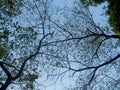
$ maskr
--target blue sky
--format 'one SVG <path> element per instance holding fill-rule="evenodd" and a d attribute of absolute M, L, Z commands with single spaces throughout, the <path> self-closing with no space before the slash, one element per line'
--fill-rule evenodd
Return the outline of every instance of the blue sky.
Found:
<path fill-rule="evenodd" d="M 107 24 L 107 19 L 105 15 L 102 16 L 100 15 L 104 13 L 103 9 L 102 9 L 105 4 L 106 6 L 106 3 L 105 3 L 101 5 L 100 4 L 97 8 L 95 7 L 90 7 L 90 10 L 93 16 L 93 18 L 97 24 L 101 26 Z M 70 80 L 69 78 L 64 78 L 64 80 L 62 81 L 58 80 L 57 83 L 56 83 L 53 85 L 49 87 L 43 88 L 43 90 L 66 90 L 65 87 L 69 87 L 68 88 L 73 85 L 75 84 L 71 83 L 74 81 L 72 81 L 73 79 Z M 66 6 L 71 7 L 72 6 L 72 2 L 75 0 L 54 0 L 54 5 L 59 6 L 61 8 L 65 7 Z M 47 82 L 46 84 L 48 84 Z"/>
<path fill-rule="evenodd" d="M 64 77 L 66 78 L 63 78 L 62 82 L 60 79 L 54 84 L 50 86 L 49 85 L 52 83 L 44 82 L 43 84 L 47 83 L 46 84 L 46 86 L 49 86 L 49 87 L 44 88 L 43 86 L 42 89 L 39 90 L 66 90 L 65 87 L 70 88 L 68 87 L 74 86 L 74 83 L 72 83 L 76 81 L 72 81 L 76 78 L 70 78 L 72 79 L 68 78 Z M 103 15 L 102 17 L 101 14 L 103 13 L 103 9 L 101 8 L 105 5 L 103 4 L 101 5 L 100 5 L 97 7 L 91 7 L 90 10 L 93 15 L 93 18 L 96 23 L 102 26 L 103 25 L 107 23 L 107 19 L 106 16 Z M 72 2 L 75 0 L 54 0 L 54 4 L 55 6 L 59 6 L 59 8 L 61 8 L 62 10 L 62 8 L 67 6 L 68 7 L 72 7 Z M 57 18 L 59 18 L 58 16 Z"/>
<path fill-rule="evenodd" d="M 51 84 L 52 80 L 49 82 L 45 82 L 42 84 L 47 84 L 45 85 L 50 87 L 45 87 L 44 89 L 44 87 L 41 89 L 39 90 L 66 90 L 66 86 L 68 88 L 72 86 L 74 86 L 74 81 L 75 83 L 74 79 L 75 81 L 75 77 L 71 78 L 73 77 L 68 78 L 67 76 L 70 74 L 66 74 L 68 75 L 61 80 L 62 79 L 58 79 L 56 83 L 50 86 L 49 85 Z M 106 27 L 107 22 L 107 18 L 104 14 L 103 16 L 100 15 L 104 13 L 103 9 L 102 9 L 105 4 L 106 6 L 106 3 L 105 3 L 101 5 L 100 5 L 97 7 L 90 7 L 90 10 L 93 16 L 94 21 L 95 21 L 98 25 L 103 26 L 105 25 Z M 72 2 L 75 0 L 54 0 L 54 4 L 55 6 L 59 6 L 59 8 L 60 8 L 63 9 L 61 8 L 68 6 L 66 7 L 71 7 L 72 6 Z M 43 75 L 43 80 L 45 78 Z M 57 17 L 55 18 L 59 18 L 59 19 L 61 18 Z M 25 23 L 24 21 L 23 24 Z"/>

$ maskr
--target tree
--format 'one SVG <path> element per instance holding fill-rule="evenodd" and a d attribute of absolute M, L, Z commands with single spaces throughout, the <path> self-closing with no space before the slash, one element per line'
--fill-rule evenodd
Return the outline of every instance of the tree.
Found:
<path fill-rule="evenodd" d="M 11 4 L 8 3 L 8 8 L 5 3 L 0 7 L 5 7 L 5 10 L 12 9 L 16 11 L 18 9 L 23 13 L 14 14 L 14 12 L 9 15 L 8 12 L 2 12 L 5 11 L 1 8 L 0 18 L 2 18 L 0 25 L 2 34 L 0 36 L 1 43 L 0 52 L 0 72 L 2 72 L 0 75 L 0 80 L 1 90 L 5 90 L 11 88 L 15 89 L 16 88 L 28 90 L 38 89 L 36 81 L 37 79 L 42 77 L 42 72 L 47 72 L 49 77 L 51 73 L 55 80 L 62 76 L 68 72 L 74 77 L 77 76 L 77 80 L 78 88 L 82 88 L 95 89 L 95 88 L 99 89 L 101 85 L 106 87 L 102 89 L 108 88 L 111 85 L 113 89 L 114 87 L 119 88 L 119 77 L 116 76 L 119 75 L 119 60 L 120 56 L 119 51 L 119 40 L 120 36 L 111 34 L 112 30 L 108 27 L 100 27 L 96 25 L 88 8 L 80 3 L 74 3 L 73 9 L 66 10 L 64 13 L 64 21 L 62 16 L 56 19 L 57 15 L 53 11 L 52 0 L 22 0 L 22 5 L 19 6 L 18 2 L 15 0 L 13 0 L 12 8 L 10 8 Z M 108 85 L 106 85 L 108 79 L 112 82 Z M 115 73 L 109 75 L 110 71 L 114 71 Z M 15 7 L 17 3 L 18 7 Z M 106 84 L 102 84 L 103 81 Z M 112 69 L 110 70 L 110 66 Z M 10 1 L 9 0 L 4 1 Z M 57 14 L 60 15 L 62 14 Z"/>
<path fill-rule="evenodd" d="M 112 27 L 113 27 L 113 31 L 117 34 L 119 35 L 120 31 L 120 10 L 119 12 L 120 7 L 118 7 L 120 2 L 119 0 L 116 1 L 112 0 L 108 0 L 108 8 L 107 13 L 110 17 L 109 18 L 109 22 Z"/>
<path fill-rule="evenodd" d="M 10 32 L 8 28 L 9 26 L 12 27 L 13 23 L 11 25 L 10 18 L 7 17 L 13 17 L 20 14 L 21 13 L 20 8 L 22 5 L 22 1 L 18 1 L 14 0 L 10 1 L 11 0 L 1 0 L 0 3 L 0 9 L 1 7 L 0 12 L 0 18 L 1 22 L 0 20 L 1 29 L 0 27 L 1 31 L 0 40 L 2 42 L 8 42 L 8 37 Z M 5 45 L 6 47 L 5 43 L 1 43 L 1 49 L 0 47 L 1 53 L 0 54 L 0 58 L 2 58 L 6 52 L 7 51 L 2 48 L 6 48 Z"/>
<path fill-rule="evenodd" d="M 107 7 L 106 14 L 109 15 L 109 23 L 111 27 L 112 27 L 114 32 L 119 35 L 120 33 L 119 31 L 120 29 L 119 25 L 120 27 L 119 23 L 120 24 L 119 20 L 120 22 L 119 18 L 120 14 L 119 9 L 119 5 L 120 1 L 118 0 L 117 1 L 111 0 L 80 0 L 82 3 L 88 6 L 93 5 L 91 6 L 96 5 L 97 5 L 102 3 L 106 1 L 107 1 L 108 5 Z"/>
<path fill-rule="evenodd" d="M 16 0 L 1 0 L 0 3 L 1 12 L 6 15 L 13 17 L 19 15 L 21 12 L 20 8 L 23 4 L 23 0 L 18 1 Z"/>
<path fill-rule="evenodd" d="M 34 0 L 31 2 L 26 1 L 8 0 L 2 0 L 1 3 L 0 8 L 1 6 L 0 20 L 1 18 L 0 25 L 1 34 L 0 37 L 0 63 L 1 69 L 0 67 L 0 72 L 2 72 L 0 75 L 0 88 L 1 90 L 5 90 L 8 88 L 15 88 L 14 85 L 15 84 L 20 86 L 22 90 L 23 89 L 29 89 L 29 88 L 33 90 L 34 81 L 38 78 L 39 75 L 38 70 L 38 66 L 39 64 L 35 57 L 39 52 L 41 46 L 42 40 L 49 34 L 44 35 L 44 28 L 45 16 L 40 16 L 40 12 L 39 15 L 38 15 L 40 19 L 39 19 L 40 24 L 42 22 L 42 26 L 41 24 L 39 25 L 43 27 L 42 28 L 43 32 L 42 31 L 43 35 L 38 37 L 41 38 L 42 39 L 36 40 L 37 34 L 39 31 L 34 30 L 35 27 L 38 27 L 36 26 L 32 26 L 32 24 L 29 24 L 29 26 L 26 25 L 26 26 L 21 25 L 17 18 L 19 17 L 23 17 L 23 14 L 25 14 L 24 10 L 29 9 L 29 13 L 29 15 L 33 15 L 31 11 L 30 10 L 33 10 L 33 8 L 29 7 L 33 5 L 37 11 L 38 13 L 39 11 L 39 9 L 37 4 L 39 3 L 42 7 L 41 7 L 43 12 L 43 13 L 41 14 L 46 15 L 46 11 L 43 11 L 43 10 L 47 10 L 47 8 L 45 4 L 48 4 L 47 1 L 35 1 Z M 20 16 L 21 12 L 23 12 L 22 15 L 21 14 Z M 23 11 L 20 9 L 24 9 Z M 33 4 L 34 1 L 34 5 Z M 41 31 L 39 32 L 41 33 Z M 29 5 L 30 4 L 32 5 Z M 30 16 L 29 17 L 30 19 Z"/>
<path fill-rule="evenodd" d="M 119 46 L 119 40 L 120 36 L 118 35 L 113 34 L 112 30 L 110 27 L 106 26 L 101 27 L 96 24 L 93 19 L 92 15 L 89 10 L 89 8 L 76 1 L 76 3 L 74 3 L 73 9 L 65 9 L 64 15 L 65 14 L 64 22 L 62 22 L 62 26 L 60 23 L 56 24 L 56 25 L 59 29 L 64 36 L 65 34 L 66 39 L 59 41 L 63 43 L 59 46 L 60 50 L 62 50 L 58 53 L 52 55 L 47 53 L 50 57 L 48 58 L 52 58 L 50 63 L 48 64 L 51 65 L 51 68 L 55 68 L 53 70 L 57 69 L 57 71 L 54 71 L 49 75 L 57 79 L 64 76 L 65 74 L 74 78 L 74 80 L 77 76 L 75 87 L 71 88 L 68 88 L 68 90 L 106 90 L 119 89 L 120 85 L 119 80 L 120 80 L 119 73 L 119 63 L 118 65 L 120 59 Z M 55 59 L 51 57 L 56 57 L 56 59 Z M 51 71 L 48 70 L 49 74 Z"/>
<path fill-rule="evenodd" d="M 108 1 L 106 0 L 80 0 L 84 5 L 91 6 L 89 5 L 97 6 L 95 5 L 100 4 L 104 2 L 104 1 Z"/>

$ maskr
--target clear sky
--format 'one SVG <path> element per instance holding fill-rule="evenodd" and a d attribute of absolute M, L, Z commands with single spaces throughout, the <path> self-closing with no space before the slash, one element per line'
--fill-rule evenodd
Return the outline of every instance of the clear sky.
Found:
<path fill-rule="evenodd" d="M 93 16 L 94 21 L 98 24 L 101 25 L 107 24 L 107 16 L 103 14 L 105 14 L 105 10 L 103 9 L 105 5 L 106 7 L 107 3 L 106 2 L 102 4 L 97 6 L 97 8 L 95 7 L 90 7 L 90 10 Z"/>

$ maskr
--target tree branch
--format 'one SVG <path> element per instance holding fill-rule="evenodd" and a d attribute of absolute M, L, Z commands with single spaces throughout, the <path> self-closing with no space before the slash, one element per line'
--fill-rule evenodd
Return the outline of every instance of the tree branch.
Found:
<path fill-rule="evenodd" d="M 42 37 L 40 41 L 36 52 L 28 57 L 29 58 L 25 59 L 21 66 L 21 67 L 18 73 L 15 77 L 13 77 L 14 80 L 20 77 L 27 62 L 29 60 L 38 54 L 41 47 L 42 41 L 49 35 L 51 34 L 50 33 L 46 34 L 46 35 Z"/>
<path fill-rule="evenodd" d="M 8 78 L 12 78 L 11 74 L 8 70 L 4 65 L 4 63 L 0 61 L 0 65 L 3 71 L 4 71 Z"/>
<path fill-rule="evenodd" d="M 46 46 L 50 44 L 58 43 L 68 41 L 77 40 L 81 40 L 86 38 L 95 36 L 104 37 L 106 38 L 104 41 L 108 39 L 114 38 L 115 39 L 120 39 L 120 36 L 118 35 L 112 35 L 102 34 L 92 33 L 94 34 L 90 34 L 82 37 L 73 38 L 69 38 L 61 40 L 60 40 L 49 42 L 43 45 L 44 46 Z"/>

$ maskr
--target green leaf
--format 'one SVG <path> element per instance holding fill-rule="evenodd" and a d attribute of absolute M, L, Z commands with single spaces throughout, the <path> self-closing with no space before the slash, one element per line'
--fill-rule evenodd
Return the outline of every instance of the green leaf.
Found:
<path fill-rule="evenodd" d="M 53 32 L 49 34 L 51 35 L 50 36 L 53 38 L 54 32 Z"/>
<path fill-rule="evenodd" d="M 6 52 L 3 48 L 0 48 L 0 59 L 5 56 Z"/>

